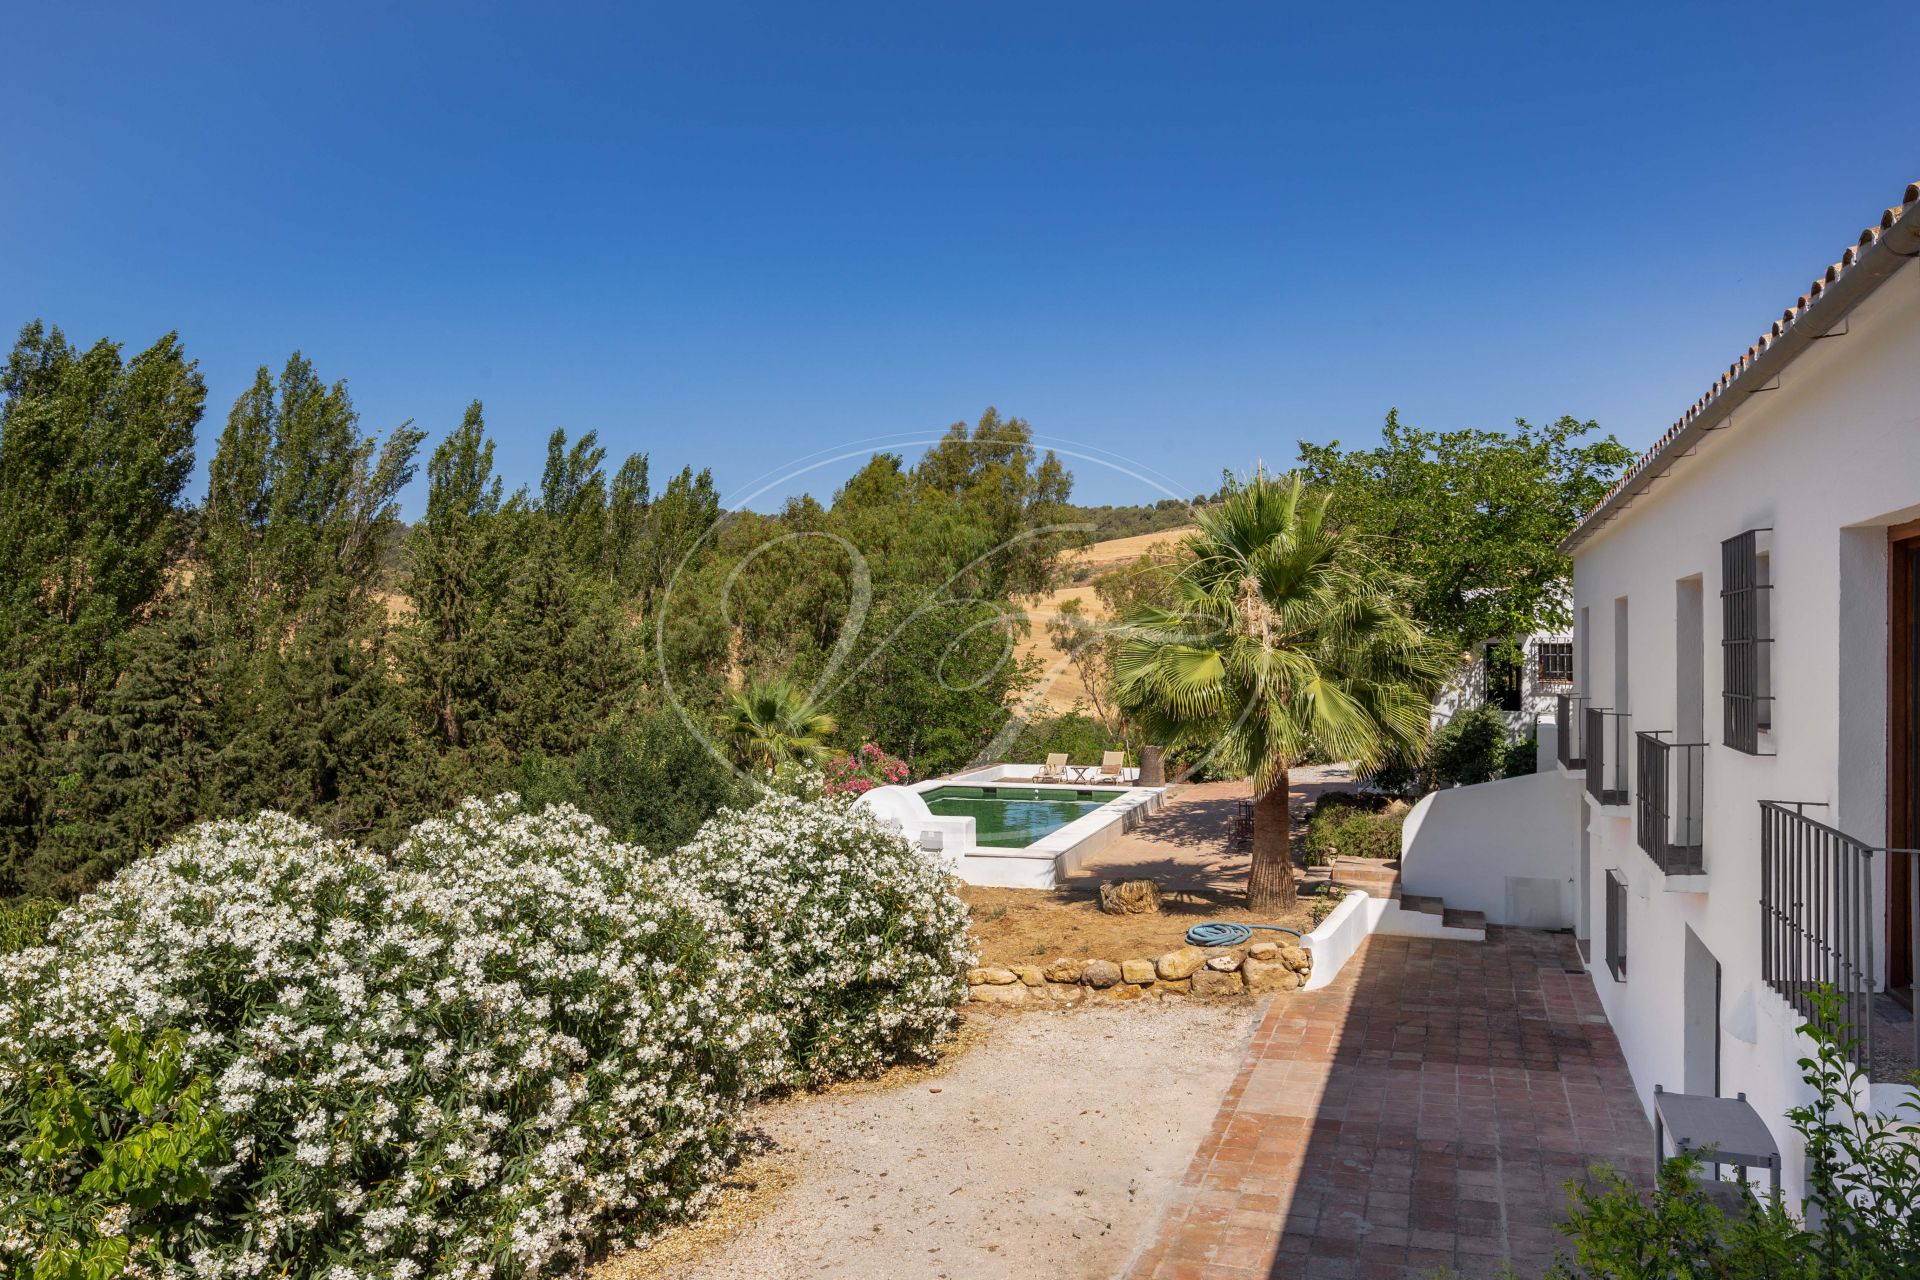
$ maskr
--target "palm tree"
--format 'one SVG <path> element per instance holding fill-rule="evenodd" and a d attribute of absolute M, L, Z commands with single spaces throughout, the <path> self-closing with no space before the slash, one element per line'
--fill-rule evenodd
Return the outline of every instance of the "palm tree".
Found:
<path fill-rule="evenodd" d="M 1216 760 L 1251 777 L 1255 800 L 1249 905 L 1258 911 L 1285 908 L 1295 901 L 1290 850 L 1288 771 L 1315 749 L 1364 769 L 1418 752 L 1428 733 L 1430 699 L 1448 669 L 1449 656 L 1411 620 L 1395 595 L 1399 582 L 1368 557 L 1358 539 L 1327 522 L 1328 495 L 1309 493 L 1298 476 L 1277 478 L 1259 472 L 1217 506 L 1198 514 L 1199 529 L 1184 545 L 1190 559 L 1174 576 L 1171 605 L 1139 609 L 1126 616 L 1113 664 L 1115 697 L 1124 710 L 1160 741 L 1209 747 Z"/>
<path fill-rule="evenodd" d="M 740 759 L 746 764 L 770 770 L 786 762 L 817 762 L 829 752 L 824 739 L 838 728 L 834 717 L 820 710 L 802 690 L 782 677 L 763 680 L 754 679 L 731 695 L 725 714 L 725 731 Z"/>

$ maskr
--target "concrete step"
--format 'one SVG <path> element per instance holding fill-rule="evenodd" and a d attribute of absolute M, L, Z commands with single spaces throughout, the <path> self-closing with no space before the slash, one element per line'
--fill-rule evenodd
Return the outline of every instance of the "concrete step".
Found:
<path fill-rule="evenodd" d="M 1399 869 L 1397 861 L 1387 861 L 1340 857 L 1332 860 L 1328 867 L 1328 878 L 1334 884 L 1366 891 L 1383 897 L 1399 885 Z"/>
<path fill-rule="evenodd" d="M 1437 897 L 1413 894 L 1401 893 L 1399 900 L 1401 909 L 1436 916 L 1443 916 L 1446 909 L 1443 900 Z"/>
<path fill-rule="evenodd" d="M 1473 929 L 1484 931 L 1486 924 L 1484 913 L 1480 911 L 1456 908 L 1443 908 L 1442 916 L 1443 924 L 1450 928 Z"/>

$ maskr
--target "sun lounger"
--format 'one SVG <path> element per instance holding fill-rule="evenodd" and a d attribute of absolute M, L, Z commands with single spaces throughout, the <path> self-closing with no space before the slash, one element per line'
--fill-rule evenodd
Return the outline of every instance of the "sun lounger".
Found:
<path fill-rule="evenodd" d="M 1124 753 L 1120 751 L 1108 751 L 1104 753 L 1096 782 L 1124 782 Z"/>
<path fill-rule="evenodd" d="M 1065 782 L 1068 759 L 1068 753 L 1049 753 L 1045 765 L 1036 777 L 1036 781 L 1045 782 Z"/>

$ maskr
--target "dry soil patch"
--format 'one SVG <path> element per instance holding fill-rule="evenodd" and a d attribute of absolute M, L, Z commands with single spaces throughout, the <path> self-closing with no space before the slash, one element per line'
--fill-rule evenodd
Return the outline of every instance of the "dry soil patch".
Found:
<path fill-rule="evenodd" d="M 1253 913 L 1242 907 L 1185 895 L 1167 897 L 1159 915 L 1108 915 L 1082 891 L 1000 889 L 968 886 L 959 891 L 972 909 L 972 932 L 982 965 L 1030 964 L 1061 956 L 1111 959 L 1154 958 L 1181 945 L 1189 927 L 1206 920 L 1284 925 L 1305 933 L 1312 928 L 1304 905 L 1286 913 Z M 1290 943 L 1286 936 L 1259 931 L 1255 938 Z"/>

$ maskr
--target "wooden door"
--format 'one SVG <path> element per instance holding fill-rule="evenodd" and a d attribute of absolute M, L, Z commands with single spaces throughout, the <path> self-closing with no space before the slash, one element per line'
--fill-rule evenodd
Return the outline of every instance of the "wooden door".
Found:
<path fill-rule="evenodd" d="M 1888 844 L 1895 849 L 1920 849 L 1920 530 L 1909 524 L 1895 529 L 1890 544 L 1890 566 Z M 1888 859 L 1888 988 L 1910 991 L 1913 987 L 1911 890 L 1915 869 L 1915 855 L 1892 854 Z"/>

